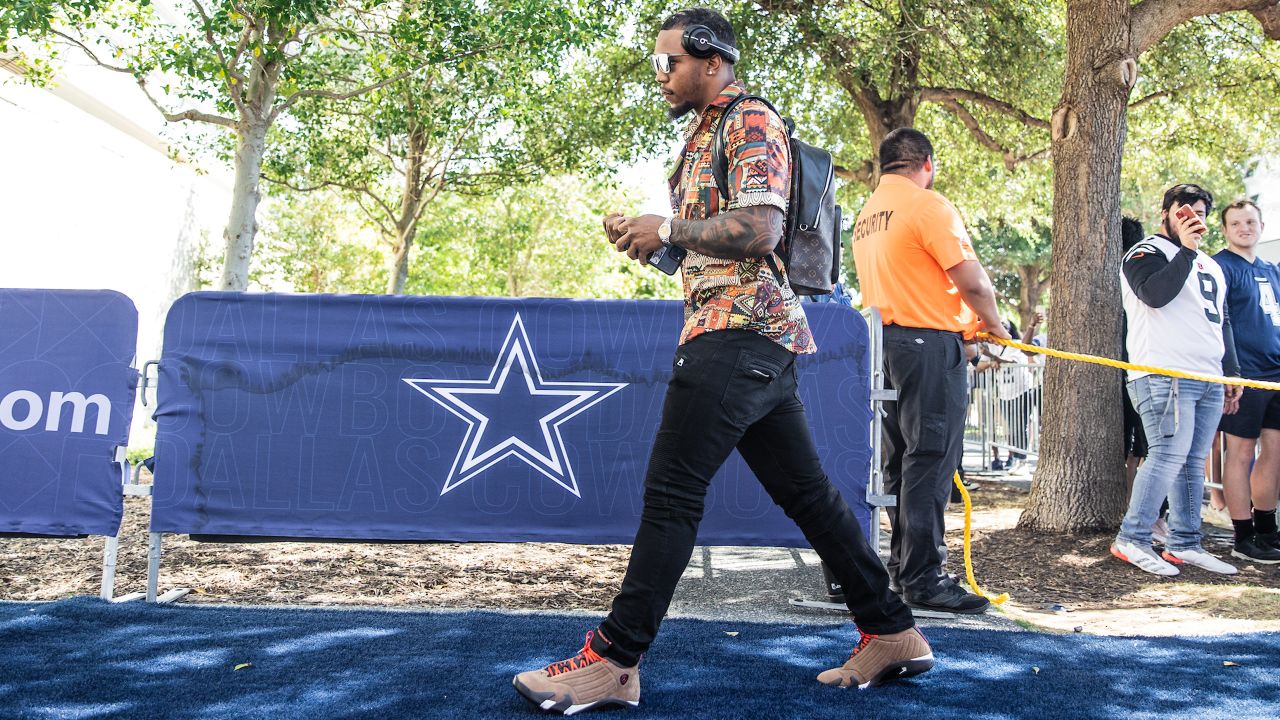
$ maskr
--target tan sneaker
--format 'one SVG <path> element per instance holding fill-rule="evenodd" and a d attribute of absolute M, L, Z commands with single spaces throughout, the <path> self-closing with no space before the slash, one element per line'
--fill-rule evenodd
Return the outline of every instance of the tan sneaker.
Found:
<path fill-rule="evenodd" d="M 913 627 L 905 631 L 884 635 L 863 634 L 860 642 L 843 666 L 824 671 L 817 676 L 818 681 L 830 686 L 841 687 L 857 686 L 860 690 L 893 680 L 903 679 L 923 673 L 932 668 L 934 660 L 929 644 L 917 628 Z"/>
<path fill-rule="evenodd" d="M 513 678 L 513 685 L 520 694 L 543 710 L 559 712 L 566 716 L 599 706 L 612 704 L 636 707 L 639 703 L 640 688 L 638 666 L 622 667 L 599 655 L 594 645 L 602 649 L 608 645 L 606 640 L 593 631 L 588 633 L 583 647 L 577 655 L 566 660 L 553 663 L 541 669 L 524 672 Z"/>

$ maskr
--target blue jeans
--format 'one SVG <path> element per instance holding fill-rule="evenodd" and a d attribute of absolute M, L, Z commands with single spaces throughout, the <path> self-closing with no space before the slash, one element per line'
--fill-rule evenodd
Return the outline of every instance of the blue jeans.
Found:
<path fill-rule="evenodd" d="M 1167 549 L 1173 551 L 1199 549 L 1205 462 L 1223 410 L 1224 387 L 1220 384 L 1154 375 L 1149 375 L 1127 383 L 1130 397 L 1141 417 L 1149 445 L 1148 457 L 1136 475 L 1128 509 L 1117 537 L 1144 546 L 1151 546 L 1151 528 L 1166 496 L 1170 505 L 1170 538 Z"/>

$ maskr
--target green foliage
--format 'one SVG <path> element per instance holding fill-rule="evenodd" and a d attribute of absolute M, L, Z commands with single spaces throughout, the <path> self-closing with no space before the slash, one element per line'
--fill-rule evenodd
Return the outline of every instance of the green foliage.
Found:
<path fill-rule="evenodd" d="M 1252 155 L 1280 153 L 1280 134 L 1266 130 L 1280 124 L 1280 113 L 1273 99 L 1280 96 L 1280 43 L 1266 42 L 1256 21 L 1244 13 L 1200 18 L 1178 27 L 1141 58 L 1139 79 L 1131 97 L 1138 105 L 1130 110 L 1122 183 L 1122 212 L 1141 219 L 1149 233 L 1158 229 L 1161 198 L 1166 188 L 1185 181 L 1199 183 L 1211 191 L 1219 208 L 1243 194 L 1244 165 Z M 1210 221 L 1209 245 L 1220 247 L 1222 242 L 1217 221 Z"/>
<path fill-rule="evenodd" d="M 855 170 L 874 156 L 859 100 L 849 88 L 860 84 L 884 99 L 914 87 L 954 87 L 974 89 L 1007 101 L 1041 118 L 1047 117 L 1056 99 L 1062 63 L 1062 12 L 1058 4 L 1044 1 L 980 3 L 945 0 L 834 0 L 828 3 L 730 2 L 723 7 L 736 30 L 743 57 L 734 71 L 750 88 L 772 99 L 782 112 L 796 120 L 802 138 L 833 151 L 839 166 Z M 665 107 L 646 59 L 663 18 L 675 9 L 667 2 L 637 0 L 620 11 L 617 36 L 592 48 L 593 63 L 576 67 L 574 104 L 602 116 L 597 121 L 616 142 L 602 152 L 612 163 L 665 154 L 677 138 L 677 125 L 665 121 Z M 926 102 L 916 125 L 933 137 L 946 166 L 937 187 L 973 217 L 1015 217 L 1021 222 L 1046 215 L 1050 204 L 1047 160 L 1024 163 L 1009 172 L 999 155 L 977 144 L 970 132 L 952 114 Z M 1047 133 L 974 105 L 969 108 L 982 125 L 1020 157 L 1048 148 Z M 844 181 L 838 197 L 852 218 L 870 190 L 864 183 Z M 894 58 L 914 52 L 921 59 L 914 81 L 908 84 Z"/>
<path fill-rule="evenodd" d="M 381 293 L 386 285 L 384 261 L 375 232 L 371 231 L 350 202 L 334 192 L 302 193 L 282 192 L 269 197 L 260 239 L 255 248 L 255 266 L 250 278 L 258 287 L 299 292 L 324 293 Z"/>
<path fill-rule="evenodd" d="M 949 0 L 838 0 L 813 4 L 778 1 L 727 3 L 724 7 L 738 34 L 744 57 L 734 70 L 750 87 L 773 99 L 784 113 L 795 118 L 804 138 L 833 151 L 840 165 L 854 170 L 874 155 L 855 87 L 865 87 L 884 100 L 912 89 L 902 59 L 916 56 L 914 88 L 965 88 L 1005 102 L 1044 121 L 1059 98 L 1065 61 L 1064 6 L 1049 1 L 980 3 Z M 1198 177 L 1223 200 L 1239 192 L 1241 164 L 1251 155 L 1275 151 L 1280 135 L 1259 130 L 1276 126 L 1280 44 L 1264 42 L 1258 24 L 1245 13 L 1209 17 L 1184 25 L 1142 58 L 1135 101 L 1154 93 L 1167 93 L 1132 110 L 1126 151 L 1123 200 L 1126 211 L 1153 225 L 1161 192 L 1168 185 Z M 937 102 L 921 101 L 914 125 L 932 138 L 942 166 L 936 188 L 955 202 L 972 228 L 980 221 L 1006 222 L 1022 228 L 1051 216 L 1052 188 L 1048 132 L 984 105 L 962 101 L 981 129 L 1017 158 L 1037 156 L 1007 168 L 1002 154 L 980 143 L 958 115 Z M 664 2 L 636 0 L 626 16 L 635 20 L 615 39 L 592 50 L 598 64 L 583 67 L 576 86 L 580 104 L 612 109 L 609 132 L 619 140 L 611 158 L 661 154 L 675 140 L 675 127 L 665 122 L 653 75 L 644 61 L 663 17 L 675 8 Z M 863 183 L 843 181 L 839 197 L 852 219 L 870 191 Z"/>
<path fill-rule="evenodd" d="M 1009 308 L 1015 309 L 1021 314 L 1028 313 L 1043 301 L 1042 297 L 1032 298 L 1032 308 L 1022 308 L 1020 303 L 1022 292 L 1022 273 L 1028 273 L 1041 281 L 1046 280 L 1051 266 L 1051 226 L 1033 220 L 1021 226 L 1002 220 L 989 221 L 984 219 L 973 226 L 973 244 L 995 287 L 997 298 L 1002 299 Z"/>
<path fill-rule="evenodd" d="M 137 466 L 144 461 L 154 456 L 154 447 L 136 447 L 127 449 L 126 457 L 127 461 L 133 466 Z"/>
<path fill-rule="evenodd" d="M 90 18 L 111 0 L 7 0 L 0 4 L 0 53 L 8 50 L 11 42 L 16 38 L 37 38 L 45 36 L 58 26 L 74 27 Z M 150 0 L 137 0 L 137 5 L 146 6 L 150 4 Z"/>
<path fill-rule="evenodd" d="M 680 298 L 679 282 L 650 268 L 643 268 L 613 250 L 604 239 L 601 220 L 609 211 L 636 212 L 638 191 L 577 176 L 549 176 L 538 182 L 479 195 L 453 192 L 441 195 L 418 226 L 419 253 L 412 258 L 407 294 L 526 296 L 604 298 Z M 261 238 L 255 250 L 254 284 L 265 290 L 342 293 L 379 293 L 385 291 L 387 248 L 361 211 L 340 193 L 329 191 L 301 193 L 279 190 L 268 197 Z"/>
<path fill-rule="evenodd" d="M 503 189 L 489 196 L 475 197 L 455 194 L 440 200 L 419 228 L 420 251 L 414 258 L 406 292 L 422 294 L 613 298 L 677 298 L 681 295 L 676 280 L 653 269 L 642 267 L 614 250 L 604 238 L 601 220 L 609 211 L 634 212 L 637 204 L 632 193 L 575 176 L 560 176 L 526 186 Z"/>
<path fill-rule="evenodd" d="M 407 4 L 399 14 L 385 19 L 377 34 L 369 34 L 368 24 L 354 24 L 344 35 L 344 43 L 317 50 L 312 59 L 348 85 L 382 85 L 374 91 L 351 98 L 304 100 L 293 109 L 291 121 L 274 132 L 266 167 L 267 178 L 297 189 L 339 188 L 364 211 L 367 221 L 380 231 L 387 246 L 399 247 L 404 237 L 412 239 L 413 225 L 441 193 L 458 192 L 481 194 L 526 183 L 543 174 L 574 170 L 594 155 L 579 136 L 567 129 L 580 126 L 558 104 L 570 85 L 558 69 L 573 49 L 604 31 L 594 12 L 567 1 L 495 0 L 486 3 L 433 1 Z M 404 77 L 405 68 L 418 69 Z"/>

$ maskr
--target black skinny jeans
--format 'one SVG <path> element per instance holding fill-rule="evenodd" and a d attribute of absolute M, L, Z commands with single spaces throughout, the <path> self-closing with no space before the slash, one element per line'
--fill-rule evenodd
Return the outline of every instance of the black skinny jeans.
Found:
<path fill-rule="evenodd" d="M 888 575 L 848 505 L 822 470 L 797 388 L 793 352 L 752 331 L 728 330 L 703 334 L 678 349 L 658 431 L 647 470 L 642 517 L 621 590 L 600 629 L 611 645 L 603 654 L 624 665 L 635 665 L 654 639 L 680 578 L 689 563 L 710 480 L 736 447 L 767 492 L 796 524 L 845 589 L 846 601 L 861 631 L 876 634 L 899 632 L 915 625 L 910 611 L 888 587 Z"/>

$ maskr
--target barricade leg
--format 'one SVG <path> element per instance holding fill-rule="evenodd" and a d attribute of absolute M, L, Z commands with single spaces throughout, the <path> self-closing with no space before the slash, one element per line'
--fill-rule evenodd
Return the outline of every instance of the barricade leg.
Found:
<path fill-rule="evenodd" d="M 118 597 L 114 596 L 120 534 L 120 529 L 115 535 L 107 537 L 104 549 L 103 565 L 100 595 L 101 600 L 117 603 L 131 601 L 141 598 L 144 594 L 140 592 L 131 593 Z M 131 465 L 125 457 L 124 447 L 119 447 L 117 451 L 117 462 L 121 463 L 122 473 L 123 492 L 124 496 L 143 494 L 141 485 L 130 483 L 130 473 Z M 148 493 L 150 488 L 145 488 Z"/>
<path fill-rule="evenodd" d="M 119 532 L 114 536 L 107 537 L 104 550 L 103 568 L 101 582 L 100 599 L 108 601 L 113 600 L 119 541 Z"/>
<path fill-rule="evenodd" d="M 162 533 L 150 532 L 149 536 L 148 557 L 148 571 L 146 597 L 146 602 L 156 602 L 157 596 L 162 537 Z"/>
<path fill-rule="evenodd" d="M 172 603 L 190 592 L 189 588 L 174 588 L 158 596 L 160 562 L 162 553 L 162 533 L 152 532 L 149 535 L 148 562 L 148 575 L 146 596 L 147 602 L 162 603 Z"/>

